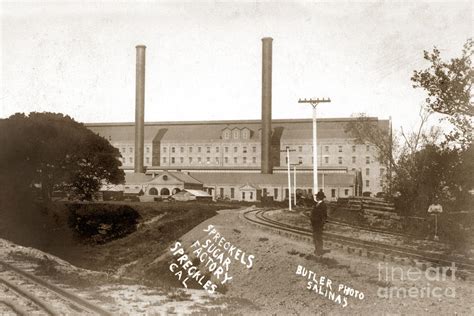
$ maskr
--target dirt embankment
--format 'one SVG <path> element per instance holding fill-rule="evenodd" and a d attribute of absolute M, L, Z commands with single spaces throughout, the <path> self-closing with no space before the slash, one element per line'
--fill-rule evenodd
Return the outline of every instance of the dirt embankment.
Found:
<path fill-rule="evenodd" d="M 94 204 L 86 204 L 87 209 L 83 208 L 79 211 L 77 206 L 72 207 L 62 203 L 56 203 L 47 207 L 30 204 L 25 205 L 17 212 L 3 212 L 0 221 L 0 237 L 11 240 L 21 245 L 37 248 L 66 260 L 77 266 L 93 270 L 115 272 L 121 269 L 122 273 L 125 265 L 132 263 L 139 264 L 145 264 L 157 258 L 169 244 L 203 221 L 216 215 L 216 210 L 223 209 L 222 205 L 198 203 L 162 203 L 110 203 L 110 210 L 101 209 L 99 213 L 118 212 L 120 216 L 124 216 L 126 222 L 134 227 L 129 229 L 119 228 L 127 233 L 118 234 L 111 229 L 112 223 L 104 217 L 86 217 L 86 215 L 94 212 Z M 129 269 L 131 276 L 146 280 L 141 269 Z M 116 234 L 111 238 L 105 238 L 109 232 Z M 98 228 L 96 232 L 90 228 L 94 225 Z M 137 212 L 138 216 L 133 215 L 132 211 Z M 114 218 L 115 223 L 121 219 Z"/>
<path fill-rule="evenodd" d="M 23 210 L 13 218 L 0 215 L 0 227 L 9 229 L 0 230 L 0 254 L 22 266 L 26 266 L 36 274 L 61 286 L 71 287 L 92 300 L 99 300 L 98 304 L 121 315 L 132 315 L 148 312 L 152 314 L 169 313 L 189 313 L 220 314 L 231 301 L 220 302 L 203 291 L 188 290 L 178 287 L 174 288 L 162 275 L 150 273 L 156 266 L 156 259 L 166 252 L 169 246 L 200 223 L 215 216 L 217 210 L 228 206 L 214 204 L 186 203 L 127 203 L 126 207 L 117 203 L 112 203 L 107 206 L 90 204 L 84 208 L 72 207 L 76 211 L 72 212 L 63 204 L 57 204 L 47 209 L 31 209 L 29 214 Z M 2 237 L 28 247 L 23 249 L 8 241 L 2 242 Z M 133 228 L 123 227 L 123 223 L 131 223 L 138 219 Z M 125 215 L 125 219 L 122 223 L 119 219 L 120 215 Z M 138 212 L 139 217 L 133 216 L 134 212 Z M 95 206 L 99 212 L 93 213 Z M 240 305 L 239 301 L 233 305 Z"/>

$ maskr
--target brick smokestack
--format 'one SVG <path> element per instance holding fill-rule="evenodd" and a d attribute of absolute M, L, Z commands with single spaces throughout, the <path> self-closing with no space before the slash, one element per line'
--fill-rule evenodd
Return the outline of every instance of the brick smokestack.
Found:
<path fill-rule="evenodd" d="M 271 119 L 272 87 L 272 43 L 273 39 L 268 37 L 262 38 L 262 111 L 261 156 L 261 174 L 273 174 L 273 169 L 271 155 L 271 136 L 272 132 L 271 123 L 272 117 Z"/>
<path fill-rule="evenodd" d="M 134 171 L 136 173 L 144 173 L 144 108 L 145 86 L 145 54 L 146 46 L 142 45 L 138 45 L 136 48 L 136 101 L 135 124 L 135 148 Z"/>

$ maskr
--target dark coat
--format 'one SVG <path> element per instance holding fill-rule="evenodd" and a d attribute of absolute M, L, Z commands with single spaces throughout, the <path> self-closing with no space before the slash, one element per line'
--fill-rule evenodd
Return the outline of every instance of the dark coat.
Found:
<path fill-rule="evenodd" d="M 314 226 L 320 226 L 324 225 L 324 224 L 327 219 L 327 207 L 324 201 L 319 202 L 321 203 L 315 203 L 311 212 L 311 224 Z"/>

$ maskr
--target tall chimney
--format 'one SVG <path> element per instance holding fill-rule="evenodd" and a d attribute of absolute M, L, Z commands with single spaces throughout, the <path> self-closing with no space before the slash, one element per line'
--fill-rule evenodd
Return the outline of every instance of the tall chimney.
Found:
<path fill-rule="evenodd" d="M 142 45 L 138 45 L 136 48 L 136 101 L 135 124 L 135 148 L 134 171 L 136 173 L 144 173 L 144 108 L 145 86 L 145 52 L 146 46 Z"/>
<path fill-rule="evenodd" d="M 273 174 L 273 169 L 271 155 L 271 136 L 272 132 L 271 123 L 272 82 L 272 43 L 273 39 L 269 37 L 262 38 L 263 47 L 262 45 L 262 122 L 261 145 L 261 174 Z"/>

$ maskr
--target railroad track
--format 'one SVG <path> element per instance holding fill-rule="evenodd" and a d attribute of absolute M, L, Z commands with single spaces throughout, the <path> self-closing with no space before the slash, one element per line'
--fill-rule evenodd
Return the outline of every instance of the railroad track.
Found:
<path fill-rule="evenodd" d="M 0 261 L 0 306 L 4 309 L 13 311 L 11 314 L 28 315 L 49 315 L 53 316 L 60 315 L 112 315 L 109 312 L 59 287 L 14 266 L 6 262 Z"/>
<path fill-rule="evenodd" d="M 411 237 L 415 238 L 415 236 L 403 234 L 401 233 L 391 231 L 387 231 L 382 229 L 373 228 L 365 226 L 355 225 L 336 220 L 332 219 L 328 219 L 327 222 L 328 223 L 340 226 L 348 227 L 353 228 L 357 228 L 355 229 L 366 231 L 373 232 L 381 234 L 389 235 L 403 237 Z"/>
<path fill-rule="evenodd" d="M 414 249 L 410 249 L 394 245 L 390 245 L 369 241 L 361 240 L 324 231 L 323 236 L 325 240 L 345 248 L 350 252 L 361 254 L 364 253 L 367 257 L 374 256 L 378 256 L 384 258 L 388 257 L 394 259 L 400 259 L 400 261 L 407 261 L 425 268 L 430 265 L 443 266 L 451 266 L 453 262 L 456 267 L 457 271 L 461 271 L 470 275 L 474 274 L 474 262 L 466 259 L 453 259 L 445 255 L 427 252 Z M 302 238 L 312 240 L 312 230 L 284 223 L 269 218 L 264 214 L 270 210 L 249 210 L 244 213 L 244 218 L 252 223 Z"/>
<path fill-rule="evenodd" d="M 340 226 L 354 228 L 360 230 L 382 234 L 392 236 L 397 236 L 406 238 L 408 237 L 420 240 L 423 240 L 416 236 L 411 234 L 407 234 L 398 232 L 384 230 L 382 229 L 365 226 L 351 224 L 344 222 L 336 220 L 328 216 L 328 218 L 327 223 Z M 309 218 L 309 214 L 308 216 L 309 211 L 306 211 L 302 213 L 305 216 Z M 441 243 L 438 241 L 433 241 L 433 242 L 437 243 Z"/>
<path fill-rule="evenodd" d="M 341 221 L 335 219 L 328 216 L 327 224 L 328 223 L 336 225 L 353 228 L 360 230 L 378 233 L 388 235 L 398 236 L 401 237 L 408 237 L 417 239 L 422 240 L 420 237 L 413 234 L 408 234 L 399 232 L 389 231 L 383 229 L 370 227 L 366 226 L 356 225 Z M 306 211 L 302 211 L 301 213 L 305 216 L 309 218 L 310 209 Z M 434 241 L 432 242 L 439 243 L 439 241 L 438 241 Z"/>

